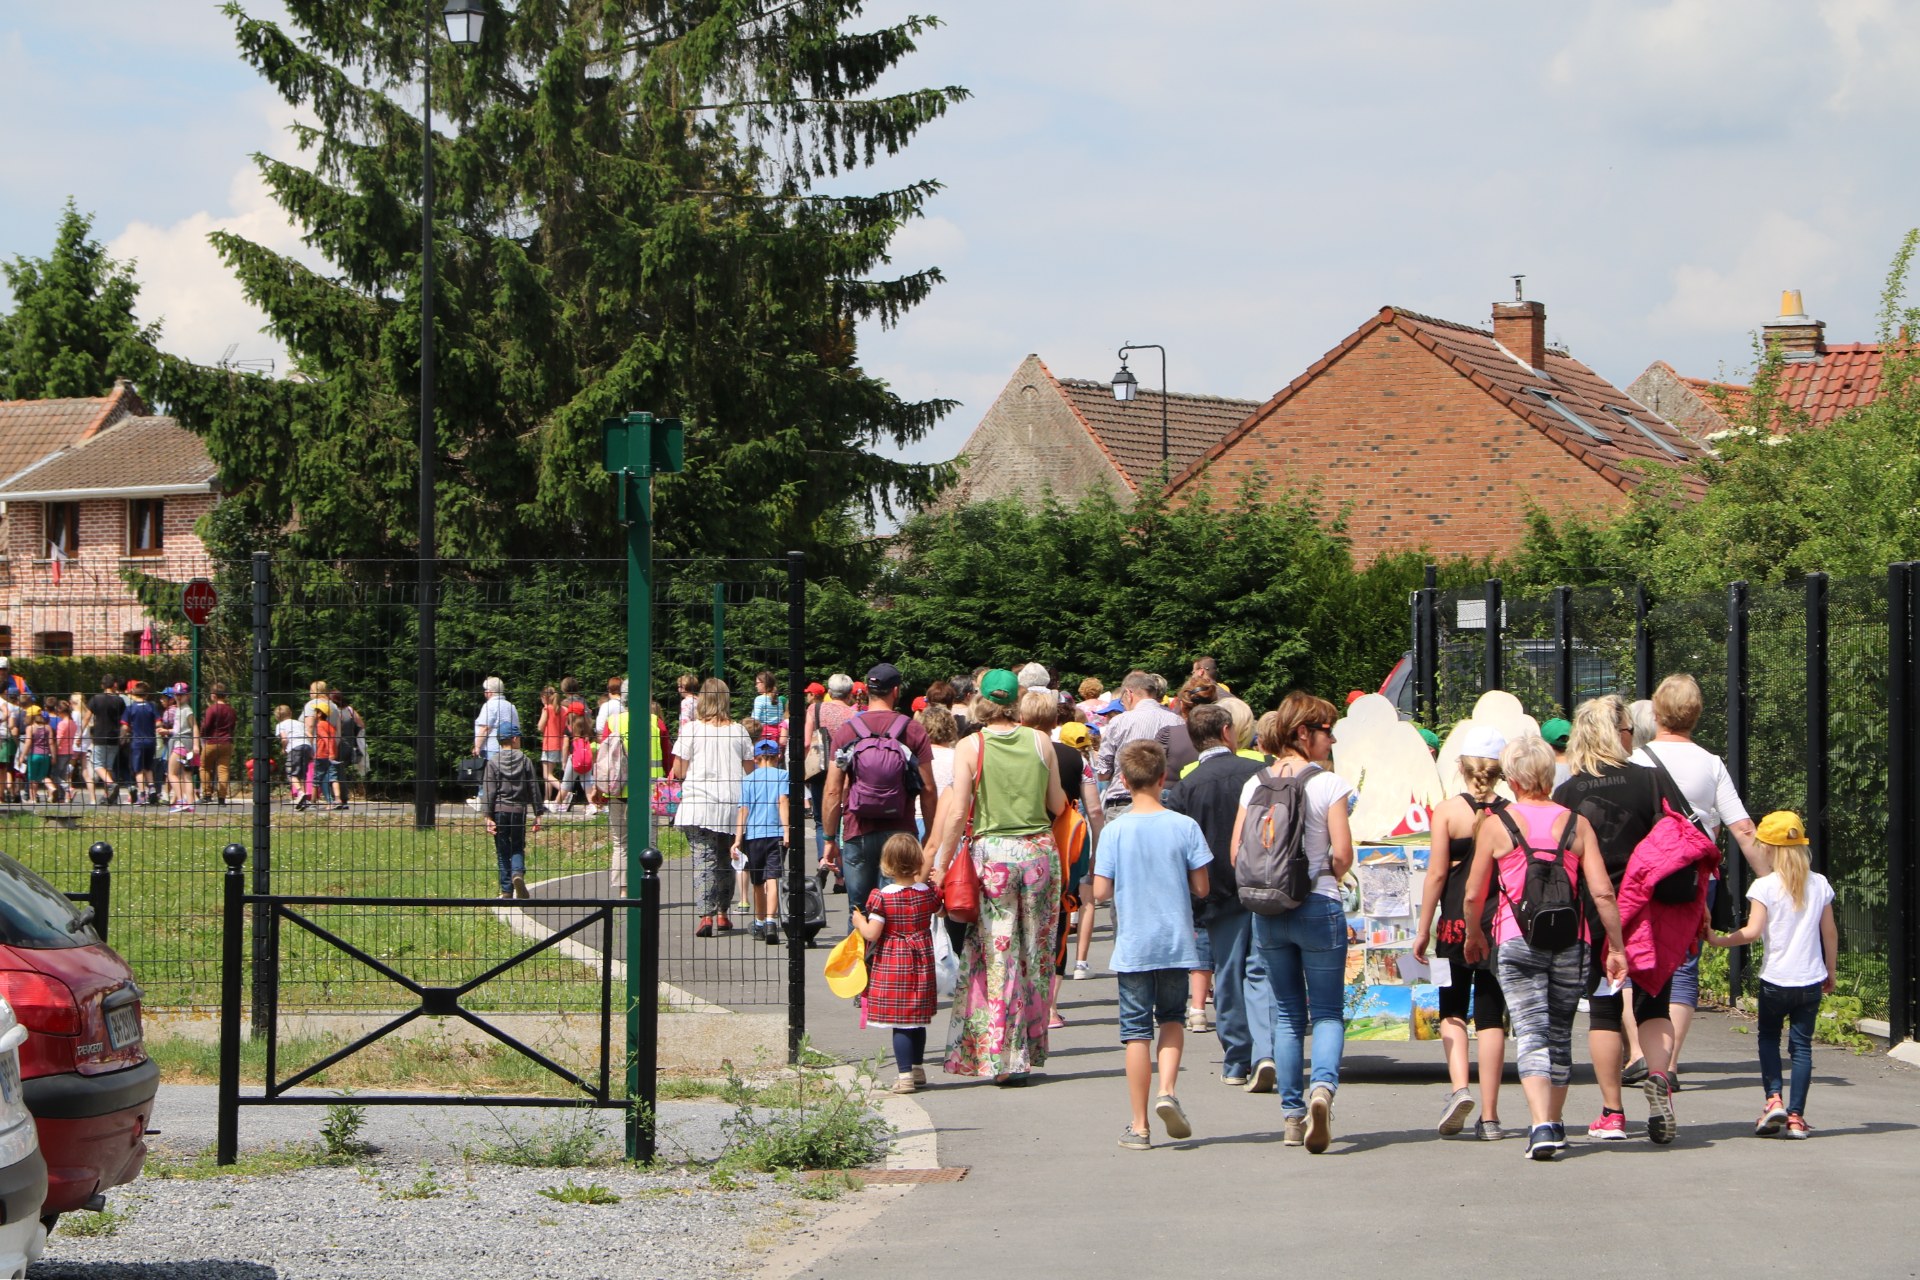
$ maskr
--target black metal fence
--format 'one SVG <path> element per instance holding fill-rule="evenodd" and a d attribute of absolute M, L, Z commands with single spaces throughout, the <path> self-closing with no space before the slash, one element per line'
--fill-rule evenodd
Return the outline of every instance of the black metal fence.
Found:
<path fill-rule="evenodd" d="M 1920 821 L 1911 798 L 1920 781 L 1910 709 L 1918 709 L 1914 569 L 1896 564 L 1885 577 L 1835 578 L 1815 573 L 1799 583 L 1769 586 L 1735 582 L 1715 595 L 1661 600 L 1634 583 L 1514 588 L 1494 581 L 1469 591 L 1416 591 L 1411 618 L 1416 716 L 1438 728 L 1468 715 L 1482 691 L 1500 687 L 1514 693 L 1538 720 L 1571 713 L 1580 701 L 1604 693 L 1647 698 L 1661 675 L 1686 671 L 1701 685 L 1706 710 L 1693 736 L 1723 757 L 1751 813 L 1796 809 L 1808 823 L 1815 866 L 1833 880 L 1843 951 L 1886 963 L 1886 988 L 1875 975 L 1857 979 L 1858 993 L 1870 1009 L 1885 1002 L 1896 1036 L 1909 1033 L 1920 1010 L 1914 939 Z M 1745 863 L 1731 856 L 1725 865 L 1736 902 L 1745 894 Z M 1736 955 L 1730 978 L 1736 993 L 1743 978 Z"/>

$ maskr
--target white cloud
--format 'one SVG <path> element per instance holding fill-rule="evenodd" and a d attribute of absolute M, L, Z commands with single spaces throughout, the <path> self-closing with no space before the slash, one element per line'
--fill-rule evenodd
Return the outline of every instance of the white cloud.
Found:
<path fill-rule="evenodd" d="M 1824 291 L 1830 304 L 1841 245 L 1834 237 L 1806 222 L 1778 211 L 1762 216 L 1744 236 L 1735 241 L 1731 258 L 1718 265 L 1685 262 L 1671 269 L 1671 293 L 1649 316 L 1649 324 L 1660 332 L 1678 334 L 1722 334 L 1748 332 L 1776 314 L 1773 308 L 1783 289 L 1802 288 L 1811 307 Z"/>

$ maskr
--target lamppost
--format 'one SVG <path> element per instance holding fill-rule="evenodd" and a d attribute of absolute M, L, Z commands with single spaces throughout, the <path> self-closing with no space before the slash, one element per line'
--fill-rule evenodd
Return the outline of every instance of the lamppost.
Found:
<path fill-rule="evenodd" d="M 1156 350 L 1160 353 L 1162 393 L 1161 424 L 1162 484 L 1168 479 L 1169 448 L 1166 363 L 1166 350 L 1158 344 L 1127 344 L 1120 348 L 1118 354 L 1122 362 L 1121 367 L 1112 380 L 1112 388 L 1116 401 L 1125 403 L 1135 401 L 1138 393 L 1137 377 L 1127 368 L 1127 354 L 1140 350 Z"/>
<path fill-rule="evenodd" d="M 435 690 L 437 682 L 436 623 L 435 468 L 437 441 L 434 420 L 434 377 L 433 139 L 431 120 L 431 68 L 433 36 L 430 0 L 425 9 L 423 93 L 423 189 L 421 250 L 420 399 L 418 523 L 418 663 L 417 667 L 415 824 L 419 829 L 434 826 L 436 805 Z M 441 16 L 448 39 L 455 47 L 466 48 L 479 44 L 485 13 L 481 0 L 446 0 Z"/>

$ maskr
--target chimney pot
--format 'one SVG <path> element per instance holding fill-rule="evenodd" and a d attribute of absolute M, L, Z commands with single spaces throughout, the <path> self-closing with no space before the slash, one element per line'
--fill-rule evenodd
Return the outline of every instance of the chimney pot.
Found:
<path fill-rule="evenodd" d="M 1537 300 L 1508 303 L 1495 303 L 1492 308 L 1494 335 L 1500 344 L 1535 370 L 1545 370 L 1545 306 Z"/>
<path fill-rule="evenodd" d="M 1801 362 L 1812 361 L 1825 352 L 1824 323 L 1805 314 L 1801 290 L 1790 289 L 1782 291 L 1780 316 L 1763 327 L 1764 341 L 1768 350 L 1778 350 L 1786 360 Z"/>

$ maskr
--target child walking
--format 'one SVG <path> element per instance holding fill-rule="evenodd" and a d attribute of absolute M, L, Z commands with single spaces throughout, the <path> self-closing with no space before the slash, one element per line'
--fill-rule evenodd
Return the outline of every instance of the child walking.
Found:
<path fill-rule="evenodd" d="M 307 769 L 311 759 L 312 749 L 301 721 L 294 717 L 290 705 L 281 703 L 275 710 L 275 733 L 282 747 L 284 771 L 289 783 L 290 801 L 297 805 L 307 796 L 306 783 Z"/>
<path fill-rule="evenodd" d="M 1106 824 L 1096 847 L 1093 871 L 1093 899 L 1112 903 L 1115 942 L 1109 967 L 1118 974 L 1120 1036 L 1125 1049 L 1131 1117 L 1118 1142 L 1123 1149 L 1151 1149 L 1148 1103 L 1155 1063 L 1154 1032 L 1158 1025 L 1158 1092 L 1152 1106 L 1169 1138 L 1186 1139 L 1193 1130 L 1177 1098 L 1176 1083 L 1183 1048 L 1189 972 L 1200 962 L 1192 919 L 1192 899 L 1207 897 L 1212 856 L 1201 827 L 1192 818 L 1166 810 L 1158 799 L 1167 783 L 1166 751 L 1155 740 L 1128 742 L 1119 753 L 1118 766 L 1133 799 L 1129 810 Z"/>
<path fill-rule="evenodd" d="M 937 1001 L 931 929 L 934 916 L 943 909 L 938 889 L 921 881 L 922 843 L 909 833 L 891 835 L 881 851 L 881 871 L 892 882 L 871 892 L 863 907 L 853 909 L 853 924 L 869 948 L 869 978 L 864 999 L 867 1026 L 890 1028 L 898 1076 L 892 1092 L 911 1095 L 927 1082 L 924 1068 L 927 1027 L 934 1013 Z"/>
<path fill-rule="evenodd" d="M 779 766 L 780 747 L 777 741 L 765 738 L 754 745 L 755 771 L 743 780 L 735 830 L 734 855 L 744 860 L 743 874 L 749 879 L 753 915 L 752 936 L 774 946 L 779 943 L 779 894 L 784 872 L 784 850 L 789 818 L 788 772 Z"/>
<path fill-rule="evenodd" d="M 1765 1102 L 1755 1129 L 1756 1136 L 1804 1139 L 1812 1133 L 1803 1116 L 1812 1074 L 1812 1044 L 1823 994 L 1833 991 L 1837 949 L 1837 932 L 1833 908 L 1834 895 L 1827 878 L 1810 870 L 1807 835 L 1799 816 L 1787 810 L 1770 813 L 1756 828 L 1756 840 L 1771 856 L 1772 871 L 1749 887 L 1749 920 L 1742 930 L 1708 937 L 1710 944 L 1725 948 L 1764 941 L 1758 1001 L 1758 1048 Z M 1787 1024 L 1792 1075 L 1783 1106 L 1780 1037 L 1783 1022 Z"/>
<path fill-rule="evenodd" d="M 547 810 L 532 760 L 519 749 L 520 727 L 510 720 L 498 724 L 495 731 L 502 748 L 487 759 L 482 776 L 480 803 L 488 834 L 494 837 L 501 899 L 527 899 L 531 896 L 525 883 L 525 853 L 527 831 L 538 832 L 540 816 Z"/>

